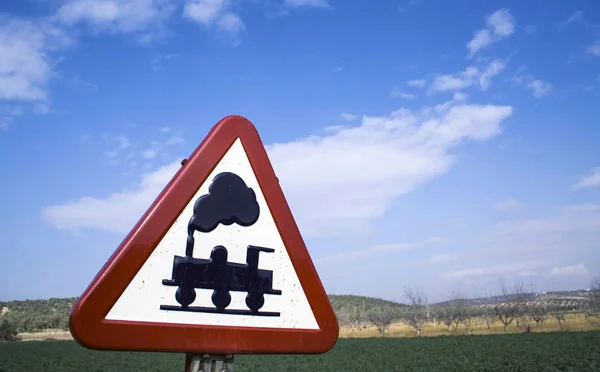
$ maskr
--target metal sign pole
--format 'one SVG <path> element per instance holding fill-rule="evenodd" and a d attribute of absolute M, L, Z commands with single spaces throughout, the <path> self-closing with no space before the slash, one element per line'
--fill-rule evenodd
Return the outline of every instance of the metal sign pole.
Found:
<path fill-rule="evenodd" d="M 233 364 L 234 358 L 233 354 L 222 355 L 208 354 L 190 354 L 186 354 L 185 372 L 233 372 Z"/>

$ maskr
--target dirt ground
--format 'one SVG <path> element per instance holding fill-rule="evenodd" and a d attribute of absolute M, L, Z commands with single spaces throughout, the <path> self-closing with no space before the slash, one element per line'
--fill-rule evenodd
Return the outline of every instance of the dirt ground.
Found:
<path fill-rule="evenodd" d="M 47 330 L 42 332 L 35 332 L 19 333 L 18 336 L 22 341 L 32 341 L 53 340 L 71 340 L 73 339 L 69 331 L 57 330 Z"/>

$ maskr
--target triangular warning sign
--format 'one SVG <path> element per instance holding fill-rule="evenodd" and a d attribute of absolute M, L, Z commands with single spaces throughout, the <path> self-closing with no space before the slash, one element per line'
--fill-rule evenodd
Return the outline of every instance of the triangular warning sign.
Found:
<path fill-rule="evenodd" d="M 255 127 L 243 117 L 229 116 L 217 123 L 205 139 L 164 189 L 91 283 L 75 305 L 70 318 L 70 329 L 75 339 L 88 348 L 114 350 L 162 351 L 196 353 L 324 353 L 334 345 L 338 337 L 338 324 L 330 303 L 311 260 Z"/>

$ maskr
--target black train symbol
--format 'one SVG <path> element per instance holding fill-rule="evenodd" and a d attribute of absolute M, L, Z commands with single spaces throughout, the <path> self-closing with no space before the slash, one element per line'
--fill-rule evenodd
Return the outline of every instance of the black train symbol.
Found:
<path fill-rule="evenodd" d="M 280 316 L 278 312 L 257 312 L 264 304 L 264 294 L 281 295 L 281 291 L 272 288 L 273 271 L 258 269 L 259 253 L 264 252 L 274 253 L 274 249 L 270 248 L 248 245 L 246 264 L 231 263 L 227 261 L 228 255 L 227 249 L 220 245 L 213 248 L 210 259 L 197 259 L 192 257 L 195 242 L 193 233 L 197 231 L 207 233 L 213 231 L 219 224 L 228 225 L 235 223 L 245 227 L 253 225 L 259 219 L 260 211 L 254 190 L 246 186 L 245 182 L 236 174 L 229 172 L 222 172 L 215 177 L 209 188 L 209 193 L 198 198 L 194 204 L 193 215 L 188 224 L 188 235 L 186 243 L 186 256 L 174 256 L 172 279 L 163 279 L 163 285 L 178 286 L 175 296 L 180 308 L 161 304 L 161 309 L 174 310 L 244 314 L 249 312 L 242 310 L 225 310 L 231 301 L 230 291 L 238 291 L 247 292 L 246 303 L 252 315 Z M 213 289 L 212 301 L 216 308 L 196 307 L 188 307 L 196 298 L 195 288 Z"/>

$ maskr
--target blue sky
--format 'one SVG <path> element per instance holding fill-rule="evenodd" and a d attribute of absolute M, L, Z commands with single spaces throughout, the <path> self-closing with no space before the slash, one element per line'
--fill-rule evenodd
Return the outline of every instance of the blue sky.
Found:
<path fill-rule="evenodd" d="M 587 288 L 591 277 L 600 274 L 600 20 L 600 4 L 595 1 L 393 1 L 279 0 L 33 0 L 0 3 L 0 175 L 0 201 L 3 211 L 0 227 L 0 300 L 78 296 L 177 169 L 180 160 L 190 154 L 216 122 L 226 115 L 241 114 L 256 124 L 327 291 L 403 300 L 403 287 L 422 286 L 432 300 L 442 300 L 456 289 L 470 296 L 483 295 L 517 279 L 540 290 Z"/>

